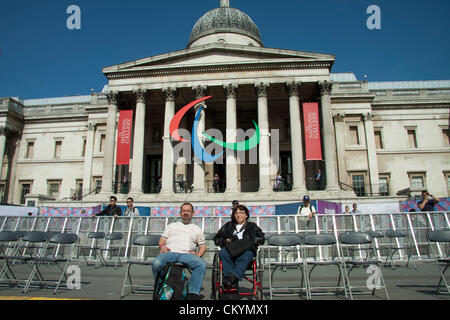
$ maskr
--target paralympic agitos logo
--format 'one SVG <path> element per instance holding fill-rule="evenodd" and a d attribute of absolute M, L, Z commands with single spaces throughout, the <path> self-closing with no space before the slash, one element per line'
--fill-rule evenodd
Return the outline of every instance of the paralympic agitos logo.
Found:
<path fill-rule="evenodd" d="M 212 162 L 221 157 L 224 152 L 223 151 L 216 155 L 213 155 L 207 152 L 203 147 L 198 135 L 198 132 L 200 117 L 202 110 L 205 107 L 203 103 L 206 100 L 212 98 L 212 96 L 207 96 L 196 100 L 186 105 L 175 114 L 170 123 L 169 130 L 171 136 L 175 141 L 186 142 L 190 141 L 182 138 L 179 133 L 179 126 L 182 119 L 187 112 L 194 106 L 200 105 L 195 115 L 191 136 L 192 138 L 191 144 L 195 154 L 202 162 Z M 246 151 L 254 148 L 260 143 L 260 131 L 256 122 L 252 120 L 255 127 L 255 134 L 248 139 L 241 142 L 229 143 L 215 138 L 202 131 L 201 134 L 208 140 L 226 149 L 229 149 L 237 151 Z"/>

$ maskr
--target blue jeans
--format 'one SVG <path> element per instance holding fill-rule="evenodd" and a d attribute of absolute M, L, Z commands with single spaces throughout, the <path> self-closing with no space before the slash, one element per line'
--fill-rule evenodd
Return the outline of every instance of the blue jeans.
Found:
<path fill-rule="evenodd" d="M 154 279 L 157 279 L 159 273 L 162 269 L 168 263 L 173 263 L 178 262 L 186 265 L 192 270 L 192 274 L 190 278 L 189 285 L 189 293 L 199 294 L 201 289 L 202 283 L 206 270 L 206 265 L 205 261 L 201 258 L 195 255 L 188 253 L 180 253 L 169 252 L 165 253 L 160 253 L 155 259 L 152 263 L 152 268 Z M 158 285 L 161 280 L 162 279 L 158 279 Z"/>
<path fill-rule="evenodd" d="M 255 253 L 251 250 L 247 250 L 234 260 L 232 258 L 226 248 L 222 248 L 219 253 L 219 256 L 222 262 L 223 270 L 223 275 L 225 276 L 231 273 L 236 277 L 239 281 L 243 279 L 246 270 L 248 266 L 252 261 Z"/>

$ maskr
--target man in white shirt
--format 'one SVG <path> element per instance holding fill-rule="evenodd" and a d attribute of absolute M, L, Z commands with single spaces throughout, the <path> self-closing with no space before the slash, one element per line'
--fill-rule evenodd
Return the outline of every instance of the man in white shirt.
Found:
<path fill-rule="evenodd" d="M 206 264 L 202 257 L 206 250 L 206 244 L 205 237 L 200 227 L 192 223 L 192 218 L 195 211 L 191 203 L 184 203 L 180 208 L 180 213 L 182 221 L 170 224 L 165 229 L 159 241 L 160 253 L 155 259 L 152 264 L 152 268 L 155 279 L 157 279 L 160 272 L 167 263 L 181 263 L 186 265 L 193 271 L 189 282 L 189 300 L 199 300 L 202 283 L 206 270 Z M 195 250 L 198 245 L 198 251 Z"/>
<path fill-rule="evenodd" d="M 306 223 L 306 228 L 310 228 L 310 223 L 313 217 L 316 213 L 316 211 L 315 207 L 311 204 L 309 195 L 305 195 L 303 198 L 303 204 L 299 207 L 297 212 L 297 216 L 303 217 L 302 222 L 307 218 Z"/>
<path fill-rule="evenodd" d="M 134 203 L 133 198 L 129 197 L 126 202 L 127 206 L 123 213 L 123 216 L 140 216 L 139 211 L 134 205 Z"/>

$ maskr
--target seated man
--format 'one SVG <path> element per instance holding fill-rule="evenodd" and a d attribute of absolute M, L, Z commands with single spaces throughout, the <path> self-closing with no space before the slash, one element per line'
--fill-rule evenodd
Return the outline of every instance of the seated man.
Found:
<path fill-rule="evenodd" d="M 222 247 L 219 255 L 222 262 L 224 278 L 223 279 L 224 288 L 228 290 L 232 288 L 232 287 L 237 288 L 238 281 L 242 280 L 248 266 L 255 256 L 258 245 L 264 244 L 264 234 L 260 228 L 254 223 L 248 222 L 249 216 L 249 209 L 243 205 L 238 205 L 233 208 L 231 220 L 224 225 L 218 232 L 214 238 L 215 245 Z M 228 242 L 239 240 L 240 239 L 247 239 L 251 240 L 251 247 L 247 250 L 237 257 L 233 258 L 225 247 Z"/>
<path fill-rule="evenodd" d="M 117 199 L 115 196 L 111 196 L 110 199 L 110 204 L 104 209 L 100 212 L 96 214 L 93 214 L 94 218 L 96 216 L 114 216 L 114 218 L 118 218 L 117 217 L 122 215 L 122 211 L 121 211 L 120 207 L 117 206 Z"/>
<path fill-rule="evenodd" d="M 167 263 L 181 263 L 186 265 L 193 271 L 189 283 L 189 291 L 188 300 L 200 300 L 200 291 L 206 270 L 206 264 L 202 257 L 206 250 L 206 243 L 204 234 L 198 226 L 192 223 L 191 224 L 194 211 L 192 204 L 188 203 L 184 203 L 180 209 L 180 214 L 183 221 L 170 224 L 165 229 L 159 241 L 160 253 L 155 259 L 152 264 L 152 268 L 154 277 L 159 283 L 158 275 Z M 198 244 L 198 252 L 195 251 Z"/>

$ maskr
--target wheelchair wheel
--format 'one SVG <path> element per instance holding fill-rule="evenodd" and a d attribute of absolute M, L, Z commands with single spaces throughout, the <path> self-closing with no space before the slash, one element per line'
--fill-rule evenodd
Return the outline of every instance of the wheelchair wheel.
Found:
<path fill-rule="evenodd" d="M 211 279 L 212 283 L 211 292 L 211 297 L 214 301 L 221 297 L 220 296 L 220 266 L 219 257 L 218 253 L 215 253 L 213 260 L 212 273 Z"/>

